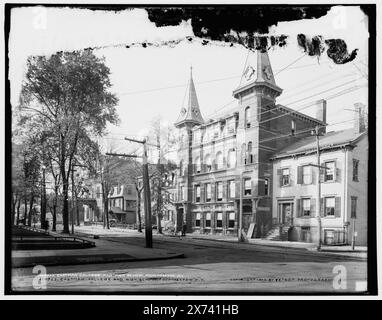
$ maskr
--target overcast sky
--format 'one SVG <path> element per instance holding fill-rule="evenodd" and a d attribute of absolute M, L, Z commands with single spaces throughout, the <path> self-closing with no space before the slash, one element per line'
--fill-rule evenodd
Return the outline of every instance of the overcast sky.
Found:
<path fill-rule="evenodd" d="M 17 103 L 27 56 L 33 54 L 50 54 L 60 50 L 71 50 L 99 46 L 104 47 L 93 52 L 97 55 L 105 57 L 111 72 L 112 91 L 119 97 L 118 113 L 121 119 L 120 127 L 109 127 L 109 138 L 122 139 L 124 135 L 143 135 L 154 117 L 161 116 L 164 122 L 172 124 L 177 118 L 183 103 L 191 66 L 202 115 L 206 118 L 216 118 L 216 112 L 225 113 L 237 105 L 231 93 L 238 86 L 248 53 L 246 49 L 238 45 L 233 47 L 218 42 L 203 46 L 197 37 L 192 43 L 186 40 L 175 46 L 160 45 L 163 41 L 183 39 L 187 36 L 193 36 L 191 25 L 192 21 L 184 21 L 180 26 L 157 28 L 150 22 L 144 8 L 116 13 L 73 9 L 22 8 L 12 10 L 9 59 L 10 59 L 11 100 L 13 105 Z M 332 124 L 353 119 L 354 115 L 350 110 L 356 102 L 368 103 L 367 86 L 334 98 L 332 96 L 346 89 L 367 84 L 368 52 L 367 18 L 358 7 L 343 7 L 335 7 L 324 17 L 313 20 L 282 22 L 270 29 L 269 33 L 273 35 L 285 34 L 289 36 L 288 45 L 269 52 L 271 62 L 277 85 L 284 90 L 277 102 L 297 110 L 321 98 L 328 98 L 327 123 Z M 349 52 L 358 47 L 357 58 L 352 62 L 342 65 L 335 65 L 324 53 L 320 60 L 305 55 L 297 45 L 296 36 L 300 32 L 309 36 L 322 35 L 325 39 L 342 38 L 347 42 Z M 125 44 L 146 41 L 157 43 L 157 47 L 134 47 L 126 48 Z M 131 150 L 135 147 L 122 140 L 115 140 L 121 151 Z M 349 121 L 341 124 L 330 126 L 328 130 L 341 129 L 352 126 L 353 122 Z M 306 107 L 301 112 L 315 116 L 314 107 Z M 248 58 L 249 65 L 254 61 L 255 56 L 251 53 Z M 296 63 L 282 70 L 297 59 Z"/>

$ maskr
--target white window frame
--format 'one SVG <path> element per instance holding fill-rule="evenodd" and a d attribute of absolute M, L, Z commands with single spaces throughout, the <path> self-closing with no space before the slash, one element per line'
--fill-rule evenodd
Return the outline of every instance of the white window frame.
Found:
<path fill-rule="evenodd" d="M 200 213 L 196 213 L 195 220 L 195 226 L 196 228 L 200 228 L 201 226 L 201 215 Z M 199 227 L 196 222 L 196 221 L 199 221 Z"/>
<path fill-rule="evenodd" d="M 235 180 L 229 180 L 228 184 L 229 198 L 235 198 L 236 194 L 236 184 Z"/>
<path fill-rule="evenodd" d="M 223 227 L 223 213 L 221 212 L 217 212 L 216 215 L 216 229 L 222 229 Z M 218 226 L 218 221 L 221 221 L 221 226 Z M 220 220 L 219 218 L 220 216 Z"/>
<path fill-rule="evenodd" d="M 312 167 L 309 165 L 306 165 L 302 166 L 302 183 L 305 184 L 311 184 L 312 182 Z M 304 174 L 306 173 L 303 171 L 307 169 L 309 171 L 308 174 Z M 308 177 L 307 181 L 306 181 L 305 177 Z"/>
<path fill-rule="evenodd" d="M 331 182 L 335 181 L 336 175 L 336 171 L 335 173 L 336 167 L 336 161 L 332 160 L 333 161 L 326 161 L 325 164 L 325 174 L 324 172 L 325 176 L 325 182 Z M 333 169 L 332 175 L 332 179 L 327 179 L 328 171 L 328 164 L 333 164 L 333 166 L 332 171 Z"/>
<path fill-rule="evenodd" d="M 250 178 L 244 178 L 242 183 L 244 184 L 243 193 L 244 191 L 244 196 L 251 196 L 252 194 L 252 179 Z M 249 189 L 247 189 L 247 183 L 248 181 L 250 185 L 249 184 Z M 249 190 L 249 194 L 248 192 Z"/>
<path fill-rule="evenodd" d="M 235 212 L 230 212 L 228 216 L 228 229 L 234 229 L 235 221 Z M 233 221 L 233 227 L 230 227 L 230 221 Z M 233 217 L 232 219 L 230 218 Z"/>
<path fill-rule="evenodd" d="M 325 216 L 330 217 L 335 217 L 335 197 L 333 196 L 329 197 L 325 197 L 324 200 L 324 204 Z M 329 199 L 333 201 L 333 205 L 329 207 L 327 203 Z M 330 211 L 334 214 L 328 214 L 327 208 L 328 210 L 328 208 L 332 208 L 332 211 Z"/>
<path fill-rule="evenodd" d="M 282 170 L 281 168 L 282 174 L 282 186 L 289 186 L 290 184 L 290 168 L 283 168 Z M 289 182 L 285 183 L 284 176 L 287 177 L 288 177 L 288 181 Z M 285 171 L 289 172 L 287 173 L 289 174 L 284 174 Z"/>
<path fill-rule="evenodd" d="M 206 229 L 210 229 L 212 225 L 211 220 L 211 213 L 206 213 L 205 216 L 205 227 Z M 209 221 L 210 226 L 207 226 L 207 221 Z"/>
<path fill-rule="evenodd" d="M 219 181 L 220 182 L 216 182 L 216 201 L 223 201 L 223 182 Z"/>
<path fill-rule="evenodd" d="M 212 187 L 211 183 L 206 183 L 205 186 L 205 202 L 211 202 L 212 200 Z"/>
<path fill-rule="evenodd" d="M 311 199 L 309 198 L 303 198 L 301 202 L 302 210 L 302 216 L 305 217 L 311 216 Z M 308 207 L 307 205 L 308 210 L 306 211 L 309 211 L 309 214 L 304 213 L 306 212 L 305 202 L 308 202 Z"/>

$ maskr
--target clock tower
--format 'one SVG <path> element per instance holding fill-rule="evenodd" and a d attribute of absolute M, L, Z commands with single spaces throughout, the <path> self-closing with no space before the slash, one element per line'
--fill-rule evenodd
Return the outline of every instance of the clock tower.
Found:
<path fill-rule="evenodd" d="M 269 121 L 274 115 L 276 99 L 282 92 L 281 88 L 277 86 L 275 80 L 267 51 L 258 51 L 253 55 L 255 62 L 247 65 L 241 79 L 239 87 L 233 91 L 233 96 L 238 100 L 239 106 L 239 122 L 237 132 L 237 146 L 240 151 L 241 163 L 241 171 L 244 175 L 244 180 L 250 181 L 251 185 L 251 196 L 244 200 L 244 204 L 246 213 L 243 218 L 243 226 L 247 229 L 251 222 L 255 224 L 255 233 L 260 234 L 262 226 L 266 225 L 271 217 L 271 195 L 269 191 L 266 191 L 265 184 L 270 185 L 272 177 L 272 169 L 269 159 L 274 151 L 272 142 L 266 143 L 266 139 L 274 137 L 274 133 L 278 131 L 273 121 Z"/>

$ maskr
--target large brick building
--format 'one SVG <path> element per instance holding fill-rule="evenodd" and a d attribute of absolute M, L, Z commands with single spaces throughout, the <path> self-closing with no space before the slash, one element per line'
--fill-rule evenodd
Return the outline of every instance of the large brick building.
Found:
<path fill-rule="evenodd" d="M 237 107 L 231 112 L 217 119 L 205 120 L 202 116 L 191 72 L 188 90 L 188 102 L 186 108 L 182 108 L 175 125 L 179 132 L 179 175 L 177 181 L 177 193 L 175 201 L 177 225 L 181 225 L 185 221 L 189 232 L 218 233 L 237 235 L 239 220 L 240 189 L 242 195 L 243 227 L 246 232 L 252 222 L 256 225 L 254 235 L 258 237 L 264 236 L 272 226 L 272 192 L 273 178 L 271 157 L 284 147 L 310 135 L 310 129 L 320 125 L 321 130 L 325 130 L 326 112 L 326 101 L 317 101 L 317 117 L 313 118 L 284 106 L 276 104 L 276 98 L 282 93 L 282 89 L 277 86 L 267 52 L 257 51 L 257 66 L 248 66 L 243 76 L 244 82 L 232 92 L 237 101 Z M 297 135 L 293 135 L 297 131 L 301 132 Z"/>

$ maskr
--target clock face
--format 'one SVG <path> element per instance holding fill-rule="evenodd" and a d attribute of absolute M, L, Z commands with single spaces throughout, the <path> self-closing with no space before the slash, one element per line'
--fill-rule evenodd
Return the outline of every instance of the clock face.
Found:
<path fill-rule="evenodd" d="M 199 110 L 195 107 L 193 107 L 192 110 L 195 115 L 198 115 L 199 114 Z"/>
<path fill-rule="evenodd" d="M 267 80 L 271 80 L 272 77 L 270 68 L 268 67 L 270 66 L 266 66 L 265 68 L 264 66 L 263 73 L 263 74 Z"/>
<path fill-rule="evenodd" d="M 255 70 L 252 66 L 248 66 L 244 73 L 244 76 L 247 81 L 250 81 L 255 73 Z"/>
<path fill-rule="evenodd" d="M 186 114 L 187 110 L 184 108 L 181 109 L 181 113 L 182 115 Z"/>

